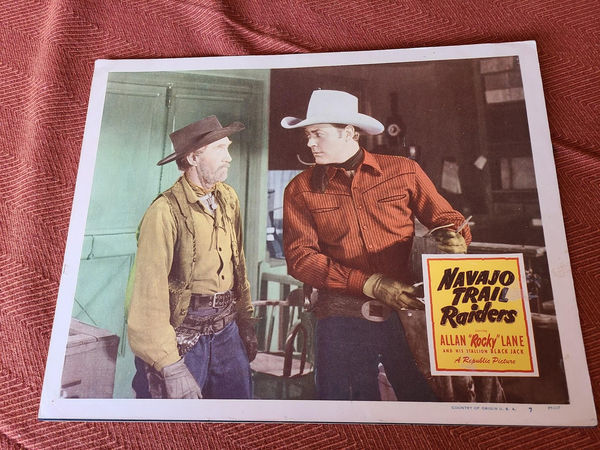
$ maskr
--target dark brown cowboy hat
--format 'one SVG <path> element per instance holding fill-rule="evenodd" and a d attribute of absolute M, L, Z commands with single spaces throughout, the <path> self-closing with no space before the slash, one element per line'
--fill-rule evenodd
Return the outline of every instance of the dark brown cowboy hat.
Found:
<path fill-rule="evenodd" d="M 195 150 L 230 135 L 242 130 L 246 127 L 240 122 L 235 122 L 223 128 L 216 116 L 212 115 L 198 121 L 190 124 L 170 134 L 169 136 L 173 144 L 174 152 L 159 161 L 156 165 L 162 165 L 182 157 Z"/>

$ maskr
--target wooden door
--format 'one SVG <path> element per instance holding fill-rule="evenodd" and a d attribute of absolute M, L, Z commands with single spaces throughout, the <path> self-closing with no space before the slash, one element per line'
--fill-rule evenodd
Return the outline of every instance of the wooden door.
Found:
<path fill-rule="evenodd" d="M 124 315 L 124 304 L 126 284 L 136 250 L 136 230 L 145 211 L 158 194 L 171 186 L 180 175 L 175 163 L 157 167 L 156 162 L 173 151 L 168 134 L 173 131 L 210 114 L 215 114 L 224 126 L 236 120 L 249 124 L 251 119 L 258 120 L 265 90 L 259 83 L 227 77 L 223 79 L 196 74 L 161 73 L 157 74 L 111 74 L 107 88 L 79 273 L 72 316 L 84 322 L 102 328 L 119 336 L 121 340 L 116 368 L 114 398 L 132 397 L 131 382 L 134 373 L 133 356 L 127 342 Z M 243 213 L 246 209 L 251 216 L 249 223 L 262 223 L 256 217 L 264 212 L 263 208 L 246 207 L 248 173 L 256 174 L 256 167 L 267 167 L 261 160 L 267 158 L 263 129 L 243 130 L 232 138 L 231 154 L 233 159 L 227 182 L 238 191 Z M 259 256 L 256 250 L 246 250 L 250 276 L 256 279 Z M 258 228 L 246 224 L 245 236 L 261 233 Z M 253 148 L 263 148 L 262 152 L 249 150 Z M 260 195 L 255 189 L 252 195 Z"/>
<path fill-rule="evenodd" d="M 163 152 L 167 115 L 165 104 L 167 89 L 163 87 L 109 82 L 106 95 L 92 189 L 72 317 L 107 330 L 121 337 L 120 356 L 116 365 L 115 396 L 129 396 L 132 358 L 124 338 L 124 290 L 136 248 L 135 234 L 140 218 L 159 191 L 159 178 L 149 175 Z"/>

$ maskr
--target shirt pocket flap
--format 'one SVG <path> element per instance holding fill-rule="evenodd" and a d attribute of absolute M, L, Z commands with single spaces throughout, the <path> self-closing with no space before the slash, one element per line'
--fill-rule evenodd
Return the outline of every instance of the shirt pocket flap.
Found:
<path fill-rule="evenodd" d="M 407 194 L 405 193 L 399 193 L 401 194 L 388 195 L 378 199 L 377 200 L 378 203 L 385 203 L 397 201 L 400 201 L 406 198 Z"/>
<path fill-rule="evenodd" d="M 305 198 L 306 204 L 308 208 L 312 214 L 320 214 L 335 211 L 341 209 L 338 201 L 335 197 L 323 195 L 306 195 Z"/>

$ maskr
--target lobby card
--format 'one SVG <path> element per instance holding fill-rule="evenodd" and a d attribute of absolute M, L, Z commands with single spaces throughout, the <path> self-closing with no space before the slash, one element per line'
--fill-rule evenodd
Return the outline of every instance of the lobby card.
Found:
<path fill-rule="evenodd" d="M 39 414 L 43 420 L 221 421 L 324 422 L 589 426 L 597 424 L 566 241 L 536 45 L 528 42 L 286 55 L 96 61 Z M 148 206 L 181 175 L 174 164 L 160 169 L 155 163 L 173 151 L 168 133 L 213 113 L 225 124 L 240 120 L 247 128 L 231 146 L 232 161 L 227 182 L 237 191 L 244 220 L 244 248 L 254 301 L 303 285 L 286 274 L 280 239 L 283 189 L 292 177 L 310 165 L 312 156 L 301 129 L 295 135 L 279 125 L 284 115 L 304 115 L 309 94 L 317 88 L 344 90 L 361 98 L 360 110 L 390 125 L 380 136 L 361 136 L 361 145 L 374 153 L 394 145 L 396 155 L 416 160 L 449 203 L 466 217 L 473 216 L 471 228 L 474 238 L 465 256 L 431 255 L 422 261 L 420 252 L 415 258 L 424 268 L 426 289 L 427 315 L 420 311 L 399 311 L 418 368 L 436 389 L 437 402 L 397 401 L 382 364 L 378 378 L 382 401 L 320 400 L 310 380 L 286 380 L 288 388 L 260 387 L 256 376 L 253 399 L 136 399 L 131 386 L 136 370 L 127 334 L 125 307 L 127 281 L 136 253 L 136 230 Z M 286 284 L 263 293 L 262 289 L 274 280 Z M 314 365 L 314 348 L 305 360 Z M 393 212 L 393 201 L 380 204 Z"/>

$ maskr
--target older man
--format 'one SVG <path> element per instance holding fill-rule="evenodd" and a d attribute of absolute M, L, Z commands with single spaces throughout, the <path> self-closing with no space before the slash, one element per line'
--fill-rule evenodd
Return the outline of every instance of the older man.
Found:
<path fill-rule="evenodd" d="M 148 209 L 140 225 L 136 261 L 130 282 L 131 294 L 128 318 L 128 334 L 131 347 L 136 356 L 137 372 L 132 385 L 138 398 L 251 398 L 250 361 L 255 357 L 257 345 L 251 319 L 252 310 L 244 256 L 239 202 L 234 189 L 224 183 L 232 159 L 228 150 L 232 140 L 227 137 L 245 128 L 239 121 L 223 128 L 215 116 L 210 116 L 176 131 L 170 135 L 175 152 L 159 161 L 158 166 L 175 160 L 183 174 L 171 188 L 161 194 Z"/>
<path fill-rule="evenodd" d="M 358 133 L 377 134 L 383 131 L 383 125 L 374 118 L 358 112 L 358 99 L 345 91 L 317 90 L 312 93 L 305 119 L 286 117 L 280 122 L 284 128 L 302 128 L 317 165 L 300 173 L 286 187 L 284 199 L 284 246 L 289 274 L 318 289 L 316 343 L 316 380 L 320 399 L 345 400 L 376 400 L 380 399 L 377 381 L 378 363 L 382 363 L 399 400 L 432 401 L 435 397 L 416 366 L 395 310 L 423 307 L 409 281 L 408 261 L 414 232 L 414 216 L 430 228 L 452 224 L 456 229 L 465 220 L 436 190 L 433 184 L 416 162 L 402 157 L 373 154 L 358 146 Z M 467 226 L 460 234 L 446 229 L 437 233 L 440 248 L 447 252 L 465 252 L 471 234 Z"/>

